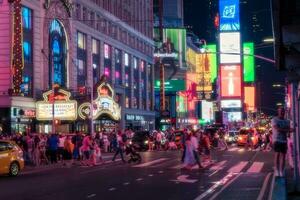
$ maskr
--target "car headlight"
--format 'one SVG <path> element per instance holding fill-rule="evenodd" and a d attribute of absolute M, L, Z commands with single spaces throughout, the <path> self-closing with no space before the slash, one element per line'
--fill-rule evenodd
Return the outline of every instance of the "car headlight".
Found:
<path fill-rule="evenodd" d="M 231 141 L 229 142 L 233 141 L 233 137 L 228 137 L 228 141 Z"/>
<path fill-rule="evenodd" d="M 148 140 L 147 139 L 144 143 L 144 144 L 148 144 Z"/>
<path fill-rule="evenodd" d="M 251 139 L 252 140 L 256 139 L 252 136 Z"/>
<path fill-rule="evenodd" d="M 132 141 L 130 141 L 129 143 L 131 146 L 132 142 Z"/>
<path fill-rule="evenodd" d="M 240 136 L 239 135 L 238 140 L 242 140 L 242 137 Z"/>

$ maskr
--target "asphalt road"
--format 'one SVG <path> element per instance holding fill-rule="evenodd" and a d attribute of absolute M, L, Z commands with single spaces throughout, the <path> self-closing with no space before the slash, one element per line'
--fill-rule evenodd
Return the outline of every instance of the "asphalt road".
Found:
<path fill-rule="evenodd" d="M 181 152 L 177 151 L 161 152 L 147 152 L 142 154 L 143 160 L 141 164 L 122 164 L 119 160 L 113 163 L 109 162 L 101 166 L 89 167 L 74 166 L 70 168 L 63 167 L 59 165 L 48 168 L 41 168 L 30 170 L 26 170 L 19 176 L 14 178 L 6 177 L 0 177 L 0 200 L 82 200 L 87 199 L 96 200 L 118 200 L 122 199 L 139 200 L 200 200 L 205 199 L 240 200 L 257 200 L 268 199 L 270 187 L 273 175 L 272 170 L 272 154 L 269 152 L 249 151 L 239 147 L 232 147 L 227 151 L 218 151 L 214 152 L 212 164 L 206 164 L 205 170 L 193 169 L 189 171 L 180 170 L 180 160 Z M 108 155 L 107 159 L 111 159 Z"/>

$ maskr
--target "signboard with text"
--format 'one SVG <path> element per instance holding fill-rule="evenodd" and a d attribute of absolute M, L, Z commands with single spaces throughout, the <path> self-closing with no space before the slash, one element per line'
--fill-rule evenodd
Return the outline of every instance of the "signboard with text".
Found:
<path fill-rule="evenodd" d="M 221 97 L 226 97 L 224 98 L 233 97 L 241 97 L 241 66 L 239 65 L 222 65 L 221 68 Z"/>
<path fill-rule="evenodd" d="M 62 89 L 58 89 L 54 96 L 52 89 L 49 91 L 44 93 L 43 96 L 44 100 L 36 102 L 36 116 L 37 120 L 43 121 L 55 119 L 62 120 L 76 120 L 77 118 L 77 101 L 73 100 L 70 100 L 71 93 L 67 91 Z M 54 108 L 54 113 L 53 110 L 53 106 Z"/>

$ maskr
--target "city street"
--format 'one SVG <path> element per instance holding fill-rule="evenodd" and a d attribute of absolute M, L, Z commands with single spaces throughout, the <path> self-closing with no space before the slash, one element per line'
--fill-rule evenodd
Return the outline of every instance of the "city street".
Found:
<path fill-rule="evenodd" d="M 143 159 L 142 164 L 123 164 L 118 160 L 114 162 L 110 162 L 111 155 L 105 155 L 106 164 L 94 167 L 82 167 L 76 166 L 69 168 L 58 166 L 54 166 L 49 168 L 27 169 L 16 178 L 4 177 L 0 177 L 0 199 L 29 200 L 47 200 L 53 199 L 57 200 L 70 199 L 77 200 L 87 199 L 116 200 L 121 199 L 142 200 L 168 200 L 177 200 L 226 199 L 245 200 L 268 199 L 268 197 L 273 175 L 272 164 L 272 153 L 268 152 L 254 151 L 250 151 L 246 150 L 242 147 L 231 147 L 226 151 L 216 151 L 213 155 L 213 163 L 209 165 L 204 163 L 205 169 L 200 170 L 196 167 L 190 171 L 185 171 L 180 169 L 180 162 L 181 152 L 177 151 L 159 152 L 148 152 L 142 153 Z"/>

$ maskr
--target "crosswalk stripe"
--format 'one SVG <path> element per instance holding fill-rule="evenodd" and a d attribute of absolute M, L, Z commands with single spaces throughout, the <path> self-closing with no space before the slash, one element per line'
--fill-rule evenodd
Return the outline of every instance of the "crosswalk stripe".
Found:
<path fill-rule="evenodd" d="M 222 161 L 221 161 L 217 163 L 213 166 L 209 169 L 211 170 L 218 170 L 222 168 L 227 162 L 226 160 Z"/>
<path fill-rule="evenodd" d="M 176 165 L 170 168 L 173 169 L 179 169 L 183 167 L 183 164 L 180 164 Z"/>
<path fill-rule="evenodd" d="M 232 167 L 227 171 L 233 173 L 238 173 L 242 171 L 245 166 L 246 168 L 246 166 L 248 163 L 248 161 L 242 161 L 240 162 L 236 165 Z"/>
<path fill-rule="evenodd" d="M 236 151 L 240 149 L 237 147 L 233 147 L 235 148 L 228 149 L 228 151 Z"/>
<path fill-rule="evenodd" d="M 262 162 L 254 162 L 251 166 L 247 171 L 249 173 L 259 173 L 262 169 L 264 165 L 264 163 Z"/>
<path fill-rule="evenodd" d="M 158 159 L 144 163 L 133 166 L 134 167 L 146 167 L 159 163 L 169 159 L 165 158 L 161 158 L 159 159 Z"/>
<path fill-rule="evenodd" d="M 214 163 L 211 162 L 204 162 L 200 164 L 204 167 L 203 168 L 209 167 L 208 166 Z M 191 168 L 193 169 L 199 169 L 199 167 L 200 166 L 196 165 Z"/>

